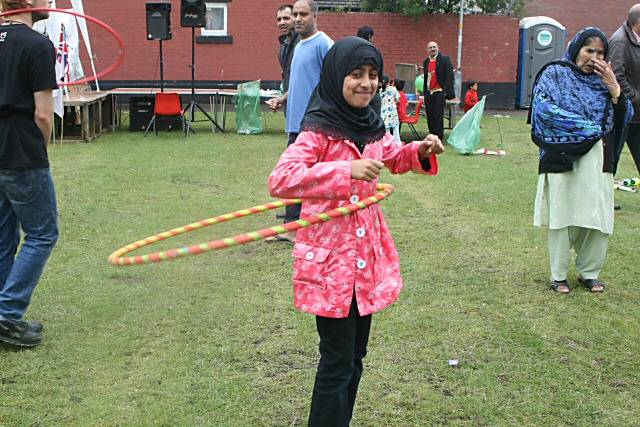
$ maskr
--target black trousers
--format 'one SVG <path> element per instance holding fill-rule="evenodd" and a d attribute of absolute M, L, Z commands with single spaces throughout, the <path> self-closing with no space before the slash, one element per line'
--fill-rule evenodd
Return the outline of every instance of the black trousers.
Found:
<path fill-rule="evenodd" d="M 285 206 L 285 216 L 284 223 L 292 222 L 297 220 L 300 218 L 301 204 L 296 204 L 298 205 Z M 294 143 L 299 133 L 289 133 L 289 137 L 287 147 Z"/>
<path fill-rule="evenodd" d="M 628 125 L 624 138 L 631 153 L 635 163 L 638 173 L 640 173 L 640 123 L 632 123 Z"/>
<path fill-rule="evenodd" d="M 366 356 L 371 320 L 371 315 L 363 316 L 359 315 L 354 295 L 348 318 L 339 319 L 316 316 L 316 322 L 320 341 L 319 348 L 321 356 L 316 375 L 309 418 L 309 427 L 348 427 L 352 416 L 358 387 L 363 369 L 362 359 Z"/>
<path fill-rule="evenodd" d="M 425 94 L 426 111 L 429 133 L 436 135 L 444 142 L 444 113 L 446 101 L 444 91 L 436 92 L 432 94 L 427 90 Z"/>

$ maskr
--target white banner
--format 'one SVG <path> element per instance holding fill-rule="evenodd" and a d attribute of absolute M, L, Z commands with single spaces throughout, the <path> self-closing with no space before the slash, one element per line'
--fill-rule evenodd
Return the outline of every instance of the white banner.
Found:
<path fill-rule="evenodd" d="M 89 57 L 94 77 L 96 74 L 95 65 L 94 63 L 91 45 L 87 26 L 85 18 L 76 17 L 81 32 Z M 84 15 L 84 10 L 82 0 L 71 0 L 72 6 L 74 11 Z M 96 85 L 96 90 L 100 91 L 99 83 L 97 77 L 95 81 Z"/>

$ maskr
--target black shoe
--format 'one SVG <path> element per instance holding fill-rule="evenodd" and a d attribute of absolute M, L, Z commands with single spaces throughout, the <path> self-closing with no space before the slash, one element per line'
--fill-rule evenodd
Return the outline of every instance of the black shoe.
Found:
<path fill-rule="evenodd" d="M 33 332 L 39 333 L 43 330 L 44 326 L 42 322 L 36 321 L 28 321 L 28 328 Z"/>
<path fill-rule="evenodd" d="M 42 341 L 42 336 L 38 331 L 34 331 L 32 328 L 42 327 L 42 324 L 38 322 L 34 322 L 31 324 L 25 321 L 15 321 L 4 319 L 0 319 L 0 341 L 6 342 L 18 346 L 32 347 L 37 345 Z"/>
<path fill-rule="evenodd" d="M 617 204 L 614 205 L 614 210 L 621 210 L 621 205 Z"/>

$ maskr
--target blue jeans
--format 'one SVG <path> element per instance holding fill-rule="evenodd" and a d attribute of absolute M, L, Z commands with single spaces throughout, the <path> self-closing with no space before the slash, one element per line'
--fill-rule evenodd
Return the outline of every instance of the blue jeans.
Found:
<path fill-rule="evenodd" d="M 28 307 L 32 294 L 42 274 L 45 265 L 59 236 L 57 218 L 57 212 L 54 186 L 49 168 L 38 169 L 0 169 L 0 316 L 10 320 L 21 320 Z M 20 228 L 25 235 L 24 243 L 16 257 L 16 253 L 20 242 Z"/>

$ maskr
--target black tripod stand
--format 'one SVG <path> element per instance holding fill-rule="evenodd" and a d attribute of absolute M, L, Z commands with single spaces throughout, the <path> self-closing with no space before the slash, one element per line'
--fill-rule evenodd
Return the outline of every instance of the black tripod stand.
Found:
<path fill-rule="evenodd" d="M 183 112 L 183 116 L 188 110 L 189 114 L 188 119 L 186 122 L 186 134 L 190 132 L 195 133 L 195 131 L 192 127 L 192 125 L 195 121 L 195 112 L 196 108 L 205 115 L 208 120 L 221 132 L 224 133 L 224 130 L 220 126 L 195 100 L 195 27 L 191 27 L 192 33 L 191 45 L 192 49 L 191 68 L 192 73 L 191 78 L 191 100 L 189 104 Z"/>
<path fill-rule="evenodd" d="M 163 93 L 164 91 L 164 68 L 163 45 L 163 40 L 159 38 L 159 55 L 160 77 L 160 92 Z M 148 133 L 151 127 L 153 126 L 154 132 L 157 136 L 156 129 L 156 124 L 157 118 L 154 111 L 154 114 L 151 119 L 148 123 L 145 129 L 144 136 L 145 138 Z"/>

